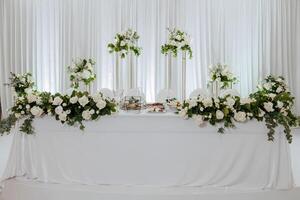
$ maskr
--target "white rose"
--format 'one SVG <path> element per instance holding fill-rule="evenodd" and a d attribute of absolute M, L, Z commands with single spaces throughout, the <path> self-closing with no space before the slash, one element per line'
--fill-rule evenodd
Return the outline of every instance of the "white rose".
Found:
<path fill-rule="evenodd" d="M 275 80 L 278 82 L 282 82 L 283 80 L 279 77 Z"/>
<path fill-rule="evenodd" d="M 90 113 L 92 116 L 95 112 L 95 110 L 93 109 L 92 110 L 91 108 Z"/>
<path fill-rule="evenodd" d="M 267 95 L 269 96 L 267 97 L 271 97 L 269 98 L 273 99 L 277 96 L 275 95 L 277 94 L 271 93 Z"/>
<path fill-rule="evenodd" d="M 77 103 L 78 99 L 78 97 L 76 96 L 70 98 L 70 103 L 73 104 Z"/>
<path fill-rule="evenodd" d="M 40 97 L 39 96 L 36 100 L 37 105 L 42 105 L 42 98 Z"/>
<path fill-rule="evenodd" d="M 171 44 L 169 45 L 176 46 L 177 46 L 177 42 L 173 40 L 169 42 Z"/>
<path fill-rule="evenodd" d="M 96 102 L 96 103 L 102 100 L 103 100 L 102 95 L 99 93 L 96 94 L 92 96 L 94 97 L 92 97 L 94 102 Z"/>
<path fill-rule="evenodd" d="M 197 106 L 197 101 L 195 100 L 191 100 L 187 103 L 189 103 L 189 108 L 191 108 Z"/>
<path fill-rule="evenodd" d="M 222 111 L 218 110 L 216 112 L 216 117 L 219 121 L 220 120 L 224 118 L 224 113 Z"/>
<path fill-rule="evenodd" d="M 205 97 L 207 98 L 204 98 L 202 102 L 205 108 L 206 107 L 211 107 L 213 104 L 212 99 L 209 97 Z"/>
<path fill-rule="evenodd" d="M 179 116 L 184 118 L 187 119 L 188 118 L 187 113 L 187 108 L 183 108 L 185 109 L 181 109 L 178 114 L 179 114 Z"/>
<path fill-rule="evenodd" d="M 265 112 L 264 111 L 260 109 L 259 116 L 259 117 L 263 117 L 265 114 Z"/>
<path fill-rule="evenodd" d="M 29 95 L 28 93 L 27 99 L 29 103 L 35 102 L 37 100 L 37 96 L 31 93 Z"/>
<path fill-rule="evenodd" d="M 62 114 L 63 112 L 63 107 L 61 106 L 57 106 L 55 109 L 55 113 L 58 115 Z"/>
<path fill-rule="evenodd" d="M 247 113 L 247 116 L 252 117 L 253 117 L 253 114 L 251 113 Z"/>
<path fill-rule="evenodd" d="M 218 104 L 219 102 L 220 104 L 220 101 L 217 97 L 216 99 L 215 97 L 214 102 Z"/>
<path fill-rule="evenodd" d="M 28 103 L 26 106 L 26 109 L 30 109 L 30 105 Z"/>
<path fill-rule="evenodd" d="M 35 117 L 40 117 L 43 113 L 43 109 L 41 109 L 41 108 L 37 106 L 33 106 L 30 111 L 32 115 L 37 116 Z"/>
<path fill-rule="evenodd" d="M 18 97 L 17 100 L 18 101 L 22 102 L 24 99 L 24 97 L 22 96 L 20 97 Z"/>
<path fill-rule="evenodd" d="M 282 108 L 284 104 L 282 103 L 284 102 L 278 101 L 277 103 L 277 107 L 280 108 Z"/>
<path fill-rule="evenodd" d="M 83 119 L 88 120 L 90 120 L 91 116 L 91 114 L 89 110 L 84 110 L 86 111 L 83 111 L 82 115 Z"/>
<path fill-rule="evenodd" d="M 19 113 L 15 113 L 15 117 L 18 118 L 20 118 L 21 114 Z"/>
<path fill-rule="evenodd" d="M 241 111 L 237 112 L 234 114 L 234 119 L 239 122 L 243 122 L 246 121 L 246 113 Z"/>
<path fill-rule="evenodd" d="M 202 116 L 200 115 L 196 115 L 193 117 L 197 125 L 200 126 L 204 124 L 204 121 Z"/>
<path fill-rule="evenodd" d="M 59 116 L 59 120 L 64 122 L 65 121 L 67 120 L 67 113 L 66 112 L 62 112 Z"/>
<path fill-rule="evenodd" d="M 22 116 L 24 114 L 26 113 L 23 111 L 21 111 Z"/>
<path fill-rule="evenodd" d="M 26 88 L 25 91 L 26 94 L 31 94 L 33 92 L 31 88 Z"/>
<path fill-rule="evenodd" d="M 91 63 L 88 62 L 86 65 L 86 67 L 88 70 L 92 70 L 92 66 Z"/>
<path fill-rule="evenodd" d="M 276 89 L 276 93 L 279 93 L 283 91 L 282 87 L 279 87 Z"/>
<path fill-rule="evenodd" d="M 89 103 L 89 99 L 85 96 L 82 96 L 82 97 L 78 99 L 79 104 L 84 107 L 85 105 Z"/>
<path fill-rule="evenodd" d="M 289 115 L 288 114 L 288 112 L 284 109 L 283 108 L 279 111 L 285 116 Z"/>
<path fill-rule="evenodd" d="M 100 110 L 104 108 L 105 108 L 106 104 L 106 101 L 102 100 L 99 100 L 96 105 Z"/>
<path fill-rule="evenodd" d="M 82 77 L 83 79 L 87 79 L 90 78 L 91 74 L 90 71 L 86 70 L 85 69 L 82 73 Z"/>
<path fill-rule="evenodd" d="M 233 98 L 229 97 L 227 99 L 226 97 L 226 102 L 224 104 L 230 107 L 233 107 L 235 103 L 235 100 Z"/>
<path fill-rule="evenodd" d="M 266 90 L 270 90 L 272 87 L 273 86 L 269 83 L 265 83 L 263 86 Z"/>
<path fill-rule="evenodd" d="M 125 46 L 127 44 L 123 41 L 121 41 L 120 44 L 120 46 Z"/>
<path fill-rule="evenodd" d="M 254 101 L 250 98 L 241 98 L 240 101 L 241 105 L 248 104 L 252 103 Z"/>
<path fill-rule="evenodd" d="M 264 107 L 267 112 L 273 112 L 274 111 L 273 107 L 273 103 L 271 102 L 266 102 L 268 103 L 264 103 Z"/>
<path fill-rule="evenodd" d="M 56 97 L 55 97 L 52 103 L 54 105 L 60 105 L 63 101 L 63 99 L 62 99 L 58 96 Z"/>

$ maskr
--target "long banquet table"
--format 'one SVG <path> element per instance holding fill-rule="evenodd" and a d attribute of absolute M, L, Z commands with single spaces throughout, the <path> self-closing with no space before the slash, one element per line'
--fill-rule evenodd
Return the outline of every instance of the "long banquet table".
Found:
<path fill-rule="evenodd" d="M 61 183 L 95 184 L 137 186 L 191 186 L 232 188 L 239 189 L 288 189 L 293 187 L 293 181 L 289 146 L 281 129 L 277 129 L 274 143 L 267 141 L 267 130 L 264 124 L 256 121 L 250 121 L 246 123 L 239 123 L 235 129 L 227 129 L 224 135 L 217 133 L 217 127 L 212 126 L 198 127 L 193 120 L 185 120 L 176 115 L 170 113 L 162 114 L 138 114 L 122 113 L 114 116 L 102 117 L 98 122 L 85 122 L 86 128 L 84 132 L 75 127 L 71 127 L 62 124 L 49 117 L 35 120 L 34 124 L 36 135 L 28 135 L 22 134 L 15 130 L 13 143 L 6 171 L 3 180 L 13 177 L 23 177 L 49 183 Z"/>

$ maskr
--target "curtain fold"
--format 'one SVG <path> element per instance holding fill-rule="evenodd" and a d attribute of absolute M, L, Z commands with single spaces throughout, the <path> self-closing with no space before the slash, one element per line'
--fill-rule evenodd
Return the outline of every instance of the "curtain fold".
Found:
<path fill-rule="evenodd" d="M 113 40 L 116 33 L 128 28 L 136 29 L 140 36 L 139 44 L 142 48 L 142 54 L 138 59 L 138 85 L 146 95 L 147 101 L 154 101 L 156 93 L 164 87 L 166 57 L 160 53 L 160 47 L 167 39 L 167 27 L 177 27 L 189 33 L 192 38 L 193 59 L 187 61 L 187 94 L 197 88 L 205 88 L 208 80 L 208 65 L 219 62 L 229 64 L 240 81 L 235 87 L 245 96 L 254 90 L 257 84 L 268 74 L 283 75 L 287 80 L 293 92 L 297 98 L 297 111 L 300 115 L 300 94 L 299 90 L 300 64 L 300 2 L 296 0 L 155 0 L 49 0 L 0 0 L 0 91 L 1 103 L 4 111 L 12 105 L 11 89 L 2 84 L 8 82 L 9 72 L 12 71 L 17 73 L 32 72 L 37 85 L 38 89 L 53 92 L 66 92 L 70 85 L 66 71 L 66 66 L 70 65 L 73 58 L 84 57 L 90 57 L 96 60 L 96 67 L 97 79 L 93 85 L 93 91 L 102 88 L 112 88 L 113 82 L 113 74 L 114 56 L 108 53 L 107 44 Z M 179 69 L 180 59 L 173 59 L 173 67 L 174 79 L 171 87 L 179 94 L 180 90 Z"/>

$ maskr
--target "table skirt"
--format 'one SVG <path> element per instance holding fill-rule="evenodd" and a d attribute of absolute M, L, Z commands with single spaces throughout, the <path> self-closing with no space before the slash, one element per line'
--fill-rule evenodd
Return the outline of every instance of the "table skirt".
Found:
<path fill-rule="evenodd" d="M 226 129 L 224 134 L 217 133 L 217 127 L 208 125 L 204 127 L 198 127 L 193 120 L 185 120 L 173 114 L 120 114 L 115 116 L 103 117 L 98 121 L 85 123 L 86 127 L 85 131 L 81 131 L 77 128 L 63 125 L 51 118 L 45 117 L 34 121 L 36 135 L 26 135 L 15 130 L 13 143 L 7 167 L 3 179 L 22 176 L 26 178 L 49 183 L 75 183 L 84 184 L 159 186 L 225 187 L 239 189 L 288 189 L 293 187 L 293 183 L 289 144 L 287 144 L 284 133 L 281 129 L 277 129 L 274 142 L 267 141 L 267 130 L 264 124 L 253 120 L 246 123 L 238 123 L 235 129 Z"/>

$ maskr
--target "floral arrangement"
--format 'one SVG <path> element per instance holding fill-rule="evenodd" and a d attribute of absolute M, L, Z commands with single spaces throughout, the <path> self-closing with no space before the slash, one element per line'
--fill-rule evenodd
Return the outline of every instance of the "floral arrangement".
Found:
<path fill-rule="evenodd" d="M 182 106 L 179 110 L 178 114 L 186 119 L 193 118 L 199 126 L 203 126 L 207 122 L 214 126 L 218 123 L 223 123 L 223 127 L 219 128 L 218 132 L 223 133 L 225 129 L 235 127 L 234 122 L 244 122 L 248 120 L 255 119 L 259 121 L 265 121 L 266 125 L 269 130 L 268 135 L 268 140 L 273 141 L 274 139 L 275 127 L 282 125 L 287 139 L 290 144 L 292 142 L 291 127 L 296 126 L 299 122 L 296 116 L 292 112 L 292 107 L 294 103 L 294 99 L 288 91 L 285 83 L 283 77 L 268 76 L 265 80 L 265 84 L 255 93 L 251 94 L 249 98 L 239 98 L 241 97 L 227 95 L 226 97 L 222 98 L 201 97 L 201 96 L 184 101 Z"/>
<path fill-rule="evenodd" d="M 189 58 L 192 58 L 192 50 L 190 44 L 190 40 L 191 42 L 190 36 L 186 33 L 175 28 L 173 29 L 168 29 L 169 32 L 168 41 L 167 43 L 161 46 L 161 50 L 162 54 L 166 54 L 171 53 L 176 58 L 179 50 L 183 51 L 187 51 L 189 55 Z"/>
<path fill-rule="evenodd" d="M 139 36 L 136 31 L 131 30 L 133 29 L 128 29 L 128 30 L 122 33 L 118 33 L 116 34 L 114 43 L 110 43 L 108 44 L 108 48 L 110 53 L 116 52 L 120 52 L 121 58 L 125 58 L 126 56 L 129 52 L 133 52 L 136 56 L 139 56 L 141 52 L 141 48 L 136 45 L 137 42 L 139 38 Z"/>
<path fill-rule="evenodd" d="M 289 91 L 288 87 L 283 77 L 279 76 L 280 77 L 274 76 L 268 76 L 264 81 L 262 85 L 258 86 L 258 91 L 257 91 L 249 96 L 256 99 L 257 105 L 264 114 L 264 120 L 269 130 L 268 136 L 270 141 L 274 139 L 275 128 L 280 125 L 284 127 L 284 131 L 287 139 L 290 143 L 292 140 L 291 130 L 290 127 L 298 126 L 300 123 L 299 119 L 294 115 L 292 111 L 294 103 L 294 98 Z"/>
<path fill-rule="evenodd" d="M 79 87 L 80 82 L 82 82 L 86 85 L 88 85 L 93 82 L 96 78 L 96 74 L 94 72 L 93 66 L 95 65 L 95 61 L 94 61 L 91 59 L 79 59 L 79 61 L 74 61 L 72 65 L 70 66 L 68 66 L 68 71 L 70 74 L 71 87 L 76 89 L 80 88 Z"/>
<path fill-rule="evenodd" d="M 6 85 L 8 85 L 14 88 L 16 94 L 20 94 L 24 93 L 27 88 L 32 88 L 34 86 L 34 82 L 32 80 L 32 74 L 30 73 L 28 73 L 17 75 L 16 74 L 11 72 L 10 83 Z"/>
<path fill-rule="evenodd" d="M 227 65 L 223 65 L 219 63 L 218 64 L 209 66 L 210 82 L 210 84 L 215 81 L 217 81 L 221 83 L 221 89 L 225 89 L 230 87 L 230 85 L 237 83 L 237 78 L 232 74 L 234 73 L 230 72 L 229 68 Z"/>
<path fill-rule="evenodd" d="M 55 117 L 55 119 L 61 122 L 72 126 L 78 124 L 81 130 L 85 129 L 83 122 L 90 120 L 97 120 L 100 116 L 109 115 L 117 111 L 115 102 L 105 97 L 100 92 L 92 96 L 85 92 L 73 91 L 72 95 L 62 95 L 58 93 L 54 95 L 47 92 L 40 92 L 33 90 L 31 84 L 30 87 L 18 92 L 17 98 L 14 105 L 10 110 L 10 113 L 8 117 L 0 122 L 0 134 L 9 133 L 12 127 L 20 120 L 24 120 L 22 125 L 21 125 L 19 130 L 27 134 L 34 134 L 34 128 L 32 124 L 34 119 L 42 117 L 46 115 Z M 16 75 L 12 75 L 14 80 Z"/>

